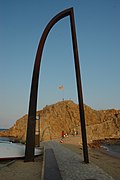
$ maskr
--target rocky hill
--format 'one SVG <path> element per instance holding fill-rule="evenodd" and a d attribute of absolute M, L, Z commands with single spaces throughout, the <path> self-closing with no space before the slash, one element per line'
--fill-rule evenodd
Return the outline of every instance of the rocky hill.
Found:
<path fill-rule="evenodd" d="M 79 110 L 78 105 L 69 100 L 65 100 L 67 101 L 62 101 L 52 105 L 48 106 L 37 112 L 37 115 L 40 115 L 40 137 L 41 141 L 46 140 L 58 138 L 62 137 L 61 136 L 61 132 L 64 130 L 65 133 L 69 134 L 73 134 L 76 132 L 81 135 L 81 129 L 79 115 Z M 95 140 L 114 138 L 120 138 L 120 110 L 110 109 L 112 110 L 102 110 L 98 111 L 94 110 L 88 106 L 84 104 L 85 114 L 86 123 L 87 137 L 88 143 L 93 142 L 91 141 Z M 26 115 L 21 118 L 17 120 L 15 124 L 10 129 L 6 131 L 0 132 L 0 136 L 5 136 L 14 137 L 18 139 L 23 142 L 25 142 L 26 138 L 27 120 L 27 115 Z M 38 124 L 36 124 L 36 129 L 38 128 Z"/>

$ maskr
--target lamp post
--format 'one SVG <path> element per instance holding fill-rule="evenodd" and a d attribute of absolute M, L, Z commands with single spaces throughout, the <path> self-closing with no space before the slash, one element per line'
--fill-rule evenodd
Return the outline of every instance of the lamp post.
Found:
<path fill-rule="evenodd" d="M 36 127 L 37 125 L 36 130 L 36 143 L 39 148 L 40 144 L 40 115 L 36 115 L 36 121 L 39 123 L 36 123 Z"/>

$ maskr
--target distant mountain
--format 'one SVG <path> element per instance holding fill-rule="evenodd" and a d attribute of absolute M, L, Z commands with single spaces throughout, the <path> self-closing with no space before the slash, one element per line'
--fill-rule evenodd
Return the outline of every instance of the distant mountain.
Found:
<path fill-rule="evenodd" d="M 64 130 L 65 133 L 69 134 L 73 134 L 76 132 L 81 135 L 81 129 L 79 117 L 79 110 L 78 105 L 73 102 L 74 101 L 67 100 L 66 101 L 62 101 L 52 105 L 47 106 L 41 110 L 37 112 L 37 115 L 40 115 L 40 137 L 41 141 L 46 140 L 58 138 L 62 137 L 61 136 L 61 132 Z M 109 110 L 101 110 L 97 111 L 86 105 L 84 105 L 85 113 L 86 126 L 88 143 L 93 142 L 91 141 L 95 140 L 110 138 L 120 138 L 120 110 L 111 109 Z M 26 115 L 21 118 L 17 120 L 15 124 L 9 129 L 5 131 L 0 132 L 0 136 L 11 136 L 16 138 L 23 142 L 25 142 L 26 138 L 27 120 L 27 115 Z"/>

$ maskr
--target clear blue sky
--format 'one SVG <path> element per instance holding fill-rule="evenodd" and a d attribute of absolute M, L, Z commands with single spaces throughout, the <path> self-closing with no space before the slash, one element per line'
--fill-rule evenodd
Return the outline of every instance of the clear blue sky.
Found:
<path fill-rule="evenodd" d="M 109 109 L 111 108 L 120 109 L 120 28 L 120 0 L 114 0 L 47 0 L 0 0 L 0 128 L 6 128 L 12 126 L 15 121 L 23 115 L 28 113 L 28 107 L 31 82 L 34 61 L 39 41 L 43 31 L 48 22 L 59 12 L 67 8 L 73 7 L 74 9 L 76 28 L 80 62 L 83 89 L 84 103 L 95 109 Z M 76 104 L 77 102 L 76 83 L 75 76 L 70 26 L 68 16 L 57 23 L 51 31 L 46 42 L 42 59 L 42 65 L 40 74 L 39 85 L 38 102 L 37 111 L 45 106 L 61 100 L 62 98 L 67 99 L 72 99 Z M 64 84 L 64 91 L 60 91 L 57 87 Z"/>

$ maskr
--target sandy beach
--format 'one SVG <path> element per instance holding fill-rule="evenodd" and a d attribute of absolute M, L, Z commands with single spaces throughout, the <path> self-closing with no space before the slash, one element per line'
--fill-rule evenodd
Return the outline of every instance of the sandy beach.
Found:
<path fill-rule="evenodd" d="M 111 176 L 116 180 L 120 180 L 120 158 L 118 158 L 111 156 L 104 152 L 99 150 L 100 149 L 90 149 L 89 147 L 89 160 L 101 168 L 107 173 Z M 80 142 L 80 137 L 78 136 L 74 137 L 71 137 L 65 138 L 63 143 L 62 143 L 64 147 L 68 148 L 73 151 L 77 153 L 78 154 L 83 155 L 83 153 L 79 140 Z"/>
<path fill-rule="evenodd" d="M 43 157 L 41 156 L 37 156 L 39 157 L 36 157 L 34 162 L 25 162 L 25 164 L 23 159 L 18 160 L 14 160 L 10 162 L 2 163 L 0 165 L 0 180 L 40 180 L 41 178 L 42 167 Z"/>

